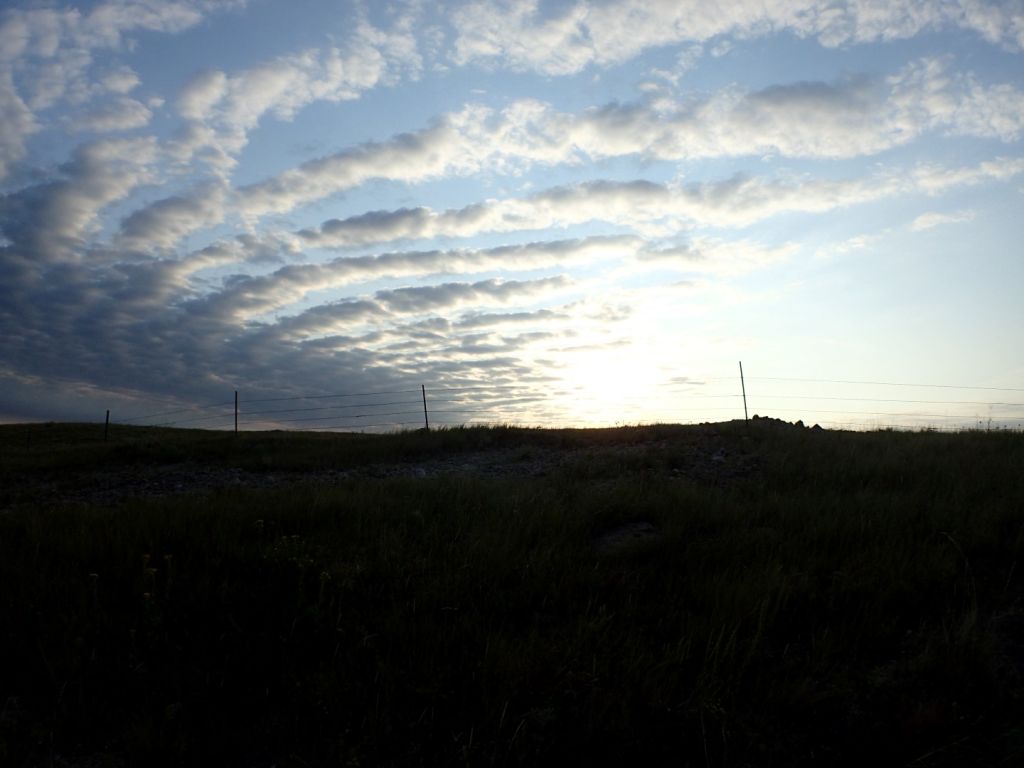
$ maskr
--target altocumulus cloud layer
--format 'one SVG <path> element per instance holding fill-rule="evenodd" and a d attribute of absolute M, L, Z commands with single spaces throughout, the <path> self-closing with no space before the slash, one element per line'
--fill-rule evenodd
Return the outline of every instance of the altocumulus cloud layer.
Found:
<path fill-rule="evenodd" d="M 641 389 L 762 350 L 793 371 L 811 348 L 885 368 L 892 360 L 863 358 L 894 338 L 883 322 L 863 322 L 861 311 L 896 322 L 902 311 L 880 287 L 938 273 L 944 260 L 981 275 L 1019 275 L 1019 217 L 1007 214 L 1007 199 L 1019 208 L 1024 167 L 1024 3 L 978 1 L 585 2 L 309 3 L 288 11 L 252 0 L 104 0 L 84 4 L 16 2 L 0 12 L 0 410 L 2 418 L 96 418 L 106 406 L 131 415 L 168 400 L 183 405 L 224 400 L 236 388 L 252 397 L 476 386 L 485 398 L 509 385 L 526 396 L 583 385 L 604 367 L 628 371 Z M 986 378 L 1006 375 L 1004 348 L 987 330 L 1022 318 L 998 296 L 984 299 L 988 321 L 974 330 L 992 344 Z M 862 304 L 821 319 L 816 280 L 827 290 L 852 291 Z M 925 322 L 903 340 L 930 361 L 927 340 L 944 332 Z M 792 348 L 755 321 L 760 312 L 802 337 Z M 946 231 L 985 245 L 985 255 L 956 253 Z M 549 400 L 533 418 L 578 418 Z M 744 332 L 721 322 L 725 313 L 754 321 Z M 961 285 L 958 310 L 970 315 L 974 306 Z"/>

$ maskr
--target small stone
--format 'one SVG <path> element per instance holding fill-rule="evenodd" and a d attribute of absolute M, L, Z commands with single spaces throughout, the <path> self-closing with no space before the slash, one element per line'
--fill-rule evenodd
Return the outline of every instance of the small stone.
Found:
<path fill-rule="evenodd" d="M 627 549 L 636 544 L 652 540 L 657 537 L 657 530 L 654 525 L 648 522 L 641 521 L 621 525 L 606 532 L 594 540 L 595 549 L 601 554 L 613 554 Z"/>

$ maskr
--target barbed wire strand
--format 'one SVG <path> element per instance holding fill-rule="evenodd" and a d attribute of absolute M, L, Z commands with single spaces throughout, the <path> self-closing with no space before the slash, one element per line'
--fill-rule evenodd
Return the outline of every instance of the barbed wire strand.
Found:
<path fill-rule="evenodd" d="M 802 395 L 767 395 L 757 394 L 756 400 L 777 399 L 822 400 L 857 402 L 877 402 L 923 404 L 964 405 L 1018 407 L 1024 407 L 1024 403 L 1010 402 L 967 401 L 931 400 L 912 400 L 877 398 Z M 750 400 L 756 399 L 751 396 Z"/>
<path fill-rule="evenodd" d="M 412 405 L 417 403 L 417 401 L 390 401 L 379 403 L 360 403 L 328 406 L 324 406 L 309 408 L 285 409 L 262 411 L 244 411 L 240 410 L 240 415 L 244 414 L 248 416 L 268 415 L 278 413 L 287 413 L 310 412 L 329 410 L 339 410 L 355 408 L 377 407 L 381 407 L 397 405 Z"/>
<path fill-rule="evenodd" d="M 406 411 L 382 413 L 350 414 L 340 417 L 335 415 L 319 417 L 302 417 L 291 419 L 269 420 L 265 419 L 260 421 L 264 423 L 294 423 L 331 420 L 340 418 L 351 419 L 366 418 L 386 416 L 403 415 L 422 414 L 422 410 L 416 410 L 412 411 Z"/>
<path fill-rule="evenodd" d="M 813 383 L 827 383 L 853 385 L 868 385 L 951 389 L 1020 392 L 1024 392 L 1023 388 L 937 384 L 873 381 L 845 380 L 832 380 L 826 379 L 747 376 L 746 381 L 779 381 Z"/>
<path fill-rule="evenodd" d="M 612 423 L 612 420 L 593 420 L 593 414 L 566 417 L 551 410 L 539 413 L 528 406 L 562 399 L 572 408 L 599 402 L 604 408 L 612 405 L 610 398 L 588 393 L 584 385 L 545 392 L 535 391 L 533 386 L 544 386 L 544 382 L 530 382 L 525 384 L 482 384 L 429 387 L 427 391 L 431 404 L 465 405 L 461 408 L 428 408 L 428 414 L 438 414 L 438 425 L 445 425 L 444 416 L 456 414 L 474 418 L 480 415 L 490 415 L 503 420 L 525 418 L 532 422 L 577 424 L 586 417 L 589 423 Z M 382 413 L 373 409 L 398 405 L 419 405 L 417 400 L 335 404 L 305 408 L 291 408 L 237 412 L 246 424 L 276 424 L 314 422 L 336 419 L 357 420 L 367 418 L 419 414 L 420 409 Z M 970 406 L 985 408 L 1024 408 L 1024 402 L 980 401 L 855 397 L 828 395 L 758 393 L 749 399 L 752 407 L 765 402 L 788 400 L 881 403 L 916 405 Z M 962 414 L 791 408 L 779 405 L 778 409 L 788 414 L 803 415 L 832 414 L 864 417 L 960 420 L 965 423 L 1024 421 L 1024 417 L 1010 414 Z M 746 379 L 751 383 L 770 381 L 872 386 L 912 387 L 1003 392 L 1024 392 L 1023 388 L 854 380 L 753 376 Z M 421 388 L 261 398 L 240 401 L 240 405 L 353 398 L 367 398 L 401 394 L 421 394 Z M 136 422 L 232 406 L 233 401 L 222 401 L 120 419 L 110 422 L 129 426 Z M 703 377 L 682 381 L 660 382 L 654 386 L 661 391 L 699 388 L 711 381 L 734 381 L 736 377 Z M 231 414 L 217 413 L 167 421 L 149 426 L 173 426 L 199 423 L 226 418 L 231 426 Z M 253 421 L 252 417 L 345 410 L 364 409 L 364 413 L 282 419 L 272 418 Z M 658 408 L 658 414 L 733 411 L 733 407 L 676 407 Z M 740 399 L 741 393 L 678 392 L 684 399 Z M 650 401 L 650 396 L 625 394 L 613 399 L 621 408 L 631 409 L 633 401 Z M 883 425 L 897 428 L 920 428 L 928 424 L 906 425 Z M 863 422 L 829 422 L 846 426 L 866 426 Z M 437 393 L 453 394 L 462 392 L 467 395 L 438 397 Z M 351 424 L 359 428 L 382 425 Z M 345 428 L 344 423 L 322 428 Z M 397 422 L 401 424 L 414 424 L 419 422 Z M 613 421 L 622 424 L 623 417 Z"/>
<path fill-rule="evenodd" d="M 211 404 L 191 406 L 169 411 L 119 419 L 110 423 L 126 424 L 131 421 L 134 421 L 161 417 L 181 413 L 218 407 L 227 407 L 233 405 L 233 401 L 228 401 Z"/>
<path fill-rule="evenodd" d="M 388 395 L 395 394 L 409 394 L 418 393 L 422 390 L 416 389 L 414 390 L 392 390 L 363 393 L 346 393 L 314 395 L 301 395 L 285 397 L 269 398 L 245 399 L 244 403 L 284 402 L 282 401 L 309 399 L 323 399 L 357 397 L 367 397 Z"/>
<path fill-rule="evenodd" d="M 408 421 L 404 422 L 392 422 L 380 424 L 371 424 L 355 425 L 362 429 L 394 427 L 419 424 L 421 422 L 415 421 Z M 350 428 L 345 425 L 321 425 L 306 428 L 303 430 L 290 430 L 293 431 L 323 431 L 335 429 L 345 429 Z"/>

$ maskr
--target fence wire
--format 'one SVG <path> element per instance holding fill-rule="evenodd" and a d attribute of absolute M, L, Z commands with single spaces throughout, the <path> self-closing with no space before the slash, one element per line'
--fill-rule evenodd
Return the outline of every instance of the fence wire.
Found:
<path fill-rule="evenodd" d="M 435 386 L 327 393 L 320 392 L 246 398 L 244 390 L 231 400 L 153 410 L 134 415 L 110 419 L 111 424 L 249 431 L 273 429 L 331 431 L 399 430 L 430 426 L 447 427 L 475 424 L 516 424 L 544 427 L 611 426 L 644 423 L 693 423 L 744 418 L 746 413 L 811 423 L 834 429 L 931 429 L 947 431 L 986 428 L 1024 430 L 1024 399 L 940 399 L 907 393 L 907 397 L 867 396 L 870 392 L 843 394 L 835 390 L 851 386 L 1003 393 L 1024 392 L 1024 388 L 795 377 L 746 376 L 746 399 L 740 390 L 738 377 L 707 376 L 665 381 L 642 392 L 611 394 L 576 386 L 555 385 L 551 382 L 527 382 L 522 384 L 441 382 Z"/>

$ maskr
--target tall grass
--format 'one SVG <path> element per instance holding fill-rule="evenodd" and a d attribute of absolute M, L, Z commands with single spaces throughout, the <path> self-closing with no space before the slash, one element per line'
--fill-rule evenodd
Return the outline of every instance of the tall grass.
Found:
<path fill-rule="evenodd" d="M 660 765 L 738 765 L 987 764 L 1019 757 L 1024 637 L 1018 560 L 1024 551 L 1024 438 L 1009 434 L 830 433 L 724 425 L 587 431 L 457 430 L 378 437 L 172 434 L 129 435 L 107 444 L 77 441 L 71 429 L 47 451 L 4 439 L 3 471 L 41 474 L 149 461 L 188 460 L 273 469 L 399 461 L 487 448 L 566 449 L 565 459 L 544 477 L 485 478 L 468 474 L 412 479 L 354 479 L 126 502 L 116 506 L 34 505 L 22 496 L 0 518 L 0 762 L 16 765 L 84 761 L 168 765 L 513 765 L 555 762 Z M 654 535 L 609 552 L 594 544 L 603 533 L 638 520 L 652 524 Z"/>

